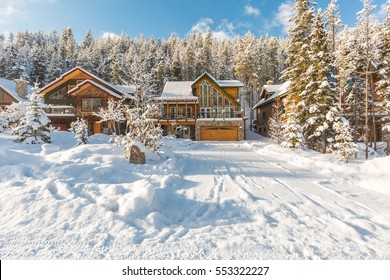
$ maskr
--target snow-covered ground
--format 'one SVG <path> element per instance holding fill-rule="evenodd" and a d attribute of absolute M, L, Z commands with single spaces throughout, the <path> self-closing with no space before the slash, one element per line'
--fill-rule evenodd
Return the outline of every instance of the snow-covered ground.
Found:
<path fill-rule="evenodd" d="M 0 133 L 0 258 L 5 259 L 385 259 L 390 259 L 390 156 L 366 161 L 358 161 L 345 165 L 340 164 L 331 156 L 309 151 L 284 149 L 262 139 L 239 142 L 194 142 L 187 140 L 165 139 L 165 155 L 161 158 L 155 158 L 144 165 L 136 166 L 127 163 L 120 148 L 106 143 L 107 139 L 104 135 L 93 136 L 90 144 L 77 147 L 71 133 L 55 132 L 52 144 L 32 145 L 15 143 L 10 133 Z M 250 139 L 258 138 L 250 134 Z"/>

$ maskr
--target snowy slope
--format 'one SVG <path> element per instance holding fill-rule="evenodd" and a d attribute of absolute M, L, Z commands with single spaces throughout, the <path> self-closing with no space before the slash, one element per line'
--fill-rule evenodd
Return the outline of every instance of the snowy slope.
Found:
<path fill-rule="evenodd" d="M 155 158 L 143 166 L 129 165 L 123 156 L 121 148 L 106 144 L 107 138 L 103 135 L 92 136 L 91 143 L 76 148 L 72 133 L 56 132 L 52 144 L 38 145 L 17 144 L 8 133 L 0 133 L 0 257 L 8 259 L 239 259 L 390 259 L 390 158 L 378 158 L 367 162 L 359 161 L 346 165 L 340 165 L 329 155 L 322 155 L 314 152 L 289 150 L 267 143 L 264 139 L 241 142 L 194 142 L 187 140 L 165 139 L 165 155 L 161 159 Z"/>

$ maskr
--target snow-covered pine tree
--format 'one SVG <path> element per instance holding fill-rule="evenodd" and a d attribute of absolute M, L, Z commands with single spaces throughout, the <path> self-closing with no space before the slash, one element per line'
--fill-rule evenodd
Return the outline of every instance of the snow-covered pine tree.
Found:
<path fill-rule="evenodd" d="M 301 93 L 305 90 L 307 84 L 306 80 L 306 76 L 310 63 L 309 59 L 310 43 L 310 35 L 312 28 L 314 17 L 314 8 L 312 7 L 313 3 L 307 0 L 297 0 L 292 8 L 295 14 L 290 20 L 293 24 L 293 26 L 289 31 L 289 35 L 290 39 L 287 51 L 288 56 L 287 61 L 287 68 L 283 71 L 282 78 L 291 82 L 288 90 L 289 92 L 288 96 L 284 99 L 286 111 L 286 124 L 283 126 L 284 130 L 284 146 L 291 147 L 301 147 L 303 144 L 300 135 L 302 130 L 300 126 L 307 120 L 307 111 L 304 102 L 300 102 L 297 108 Z M 293 137 L 300 137 L 294 139 Z"/>
<path fill-rule="evenodd" d="M 387 114 L 388 115 L 381 120 L 385 123 L 382 127 L 382 131 L 384 132 L 384 138 L 390 143 L 390 0 L 386 2 L 385 10 L 386 14 L 382 24 L 380 28 L 380 42 L 378 48 L 378 53 L 377 57 L 380 79 L 377 84 L 377 92 L 383 99 L 383 103 L 382 107 Z"/>
<path fill-rule="evenodd" d="M 77 120 L 72 122 L 70 125 L 70 127 L 69 131 L 77 135 L 75 137 L 77 141 L 76 147 L 77 146 L 90 143 L 89 142 L 88 139 L 88 127 L 83 119 L 77 118 Z"/>
<path fill-rule="evenodd" d="M 314 22 L 312 31 L 310 35 L 311 39 L 310 45 L 309 58 L 310 64 L 305 75 L 307 84 L 304 91 L 301 93 L 298 107 L 305 107 L 305 121 L 302 126 L 304 136 L 305 136 L 307 146 L 312 149 L 325 153 L 330 144 L 329 142 L 333 137 L 332 125 L 333 118 L 331 119 L 326 117 L 329 111 L 338 111 L 334 91 L 330 83 L 331 69 L 331 58 L 327 42 L 327 38 L 322 20 L 321 11 L 320 9 Z"/>
<path fill-rule="evenodd" d="M 30 101 L 27 105 L 25 117 L 22 117 L 17 126 L 13 132 L 17 137 L 16 142 L 23 142 L 29 144 L 49 143 L 51 142 L 50 129 L 49 130 L 50 121 L 43 109 L 40 101 L 41 97 L 38 92 L 38 84 L 36 83 L 33 89 L 33 92 L 30 96 Z"/>
<path fill-rule="evenodd" d="M 283 139 L 283 132 L 282 128 L 283 122 L 282 101 L 280 99 L 276 99 L 272 106 L 272 113 L 268 123 L 268 135 L 273 142 L 278 144 L 282 144 L 281 143 Z"/>
<path fill-rule="evenodd" d="M 334 143 L 332 147 L 333 152 L 337 155 L 340 161 L 347 163 L 350 158 L 356 157 L 358 150 L 358 146 L 353 141 L 351 130 L 349 123 L 347 119 L 338 115 L 338 109 L 333 112 L 332 111 L 327 114 L 327 118 L 330 119 L 333 124 L 332 129 L 333 127 L 334 133 Z"/>
<path fill-rule="evenodd" d="M 282 126 L 282 138 L 283 140 L 281 144 L 282 147 L 291 148 L 297 148 L 301 149 L 305 147 L 304 137 L 302 133 L 302 127 L 298 123 L 297 118 L 297 114 L 296 110 L 289 110 L 286 107 L 287 102 L 289 102 L 290 108 L 296 108 L 294 99 L 288 101 L 289 95 L 283 100 L 285 105 L 286 111 L 284 115 L 285 119 Z"/>
<path fill-rule="evenodd" d="M 16 123 L 20 121 L 22 117 L 24 117 L 26 113 L 27 107 L 27 103 L 25 102 L 19 102 L 17 103 L 13 103 L 6 108 L 5 115 L 9 123 Z"/>
<path fill-rule="evenodd" d="M 353 69 L 353 58 L 350 45 L 351 43 L 349 30 L 346 26 L 337 38 L 338 46 L 335 53 L 335 64 L 336 73 L 335 77 L 337 82 L 338 88 L 338 98 L 339 106 L 338 104 L 339 110 L 341 115 L 344 115 L 345 111 L 345 97 L 347 84 L 348 80 L 351 81 L 350 79 Z"/>
<path fill-rule="evenodd" d="M 350 122 L 352 129 L 354 142 L 362 140 L 364 136 L 365 110 L 365 77 L 364 73 L 366 65 L 364 57 L 364 49 L 361 41 L 360 30 L 355 27 L 349 46 L 352 59 L 351 64 L 350 75 L 346 85 L 345 112 Z"/>
<path fill-rule="evenodd" d="M 371 37 L 373 32 L 372 23 L 375 17 L 373 11 L 376 7 L 375 5 L 371 5 L 372 0 L 363 0 L 363 8 L 358 14 L 358 23 L 356 28 L 362 35 L 361 40 L 361 44 L 363 52 L 364 67 L 363 69 L 365 88 L 364 92 L 365 98 L 365 111 L 364 117 L 365 121 L 364 126 L 364 138 L 366 159 L 368 159 L 368 144 L 370 136 L 369 119 L 369 113 L 370 99 L 372 95 L 370 84 L 371 80 L 371 61 L 373 60 L 374 56 L 373 50 L 374 48 Z"/>

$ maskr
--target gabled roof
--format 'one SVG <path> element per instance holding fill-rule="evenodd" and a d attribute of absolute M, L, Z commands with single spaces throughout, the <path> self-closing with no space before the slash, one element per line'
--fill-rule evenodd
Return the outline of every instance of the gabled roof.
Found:
<path fill-rule="evenodd" d="M 70 75 L 74 72 L 78 70 L 85 74 L 91 78 L 90 80 L 95 80 L 97 81 L 109 90 L 115 92 L 120 95 L 124 95 L 126 93 L 132 93 L 129 87 L 114 85 L 100 78 L 84 69 L 80 67 L 76 67 L 72 69 L 63 74 L 58 78 L 45 86 L 41 89 L 40 90 L 41 93 L 48 90 L 53 86 L 62 81 L 66 79 L 66 77 Z"/>
<path fill-rule="evenodd" d="M 268 92 L 273 93 L 270 97 L 266 99 L 264 98 L 259 101 L 253 108 L 254 109 L 265 105 L 271 102 L 275 99 L 279 97 L 281 97 L 287 94 L 288 92 L 288 88 L 290 84 L 290 81 L 288 81 L 284 83 L 279 85 L 266 85 L 262 88 Z"/>
<path fill-rule="evenodd" d="M 28 100 L 21 97 L 17 94 L 16 89 L 16 82 L 14 81 L 2 78 L 0 78 L 0 87 L 5 91 L 12 97 L 16 100 L 20 102 L 24 102 L 28 101 Z M 28 87 L 28 91 L 27 94 L 31 94 L 32 92 L 31 87 Z"/>
<path fill-rule="evenodd" d="M 243 85 L 240 81 L 234 80 L 217 80 L 211 75 L 207 72 L 205 72 L 197 78 L 192 84 L 191 86 L 193 86 L 200 80 L 205 76 L 207 77 L 219 86 L 222 87 L 243 87 Z"/>
<path fill-rule="evenodd" d="M 102 90 L 113 96 L 117 98 L 122 98 L 122 95 L 119 94 L 113 91 L 106 87 L 105 87 L 98 83 L 92 80 L 87 79 L 80 83 L 69 91 L 68 90 L 68 94 L 72 94 L 76 92 L 81 89 L 81 88 L 87 84 L 90 84 L 101 89 Z"/>

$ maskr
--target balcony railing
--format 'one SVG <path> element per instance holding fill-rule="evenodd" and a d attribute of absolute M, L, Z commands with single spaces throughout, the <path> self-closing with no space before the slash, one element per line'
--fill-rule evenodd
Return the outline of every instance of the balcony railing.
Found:
<path fill-rule="evenodd" d="M 44 110 L 48 116 L 75 116 L 75 109 L 73 106 L 65 105 L 46 105 L 44 108 Z"/>

